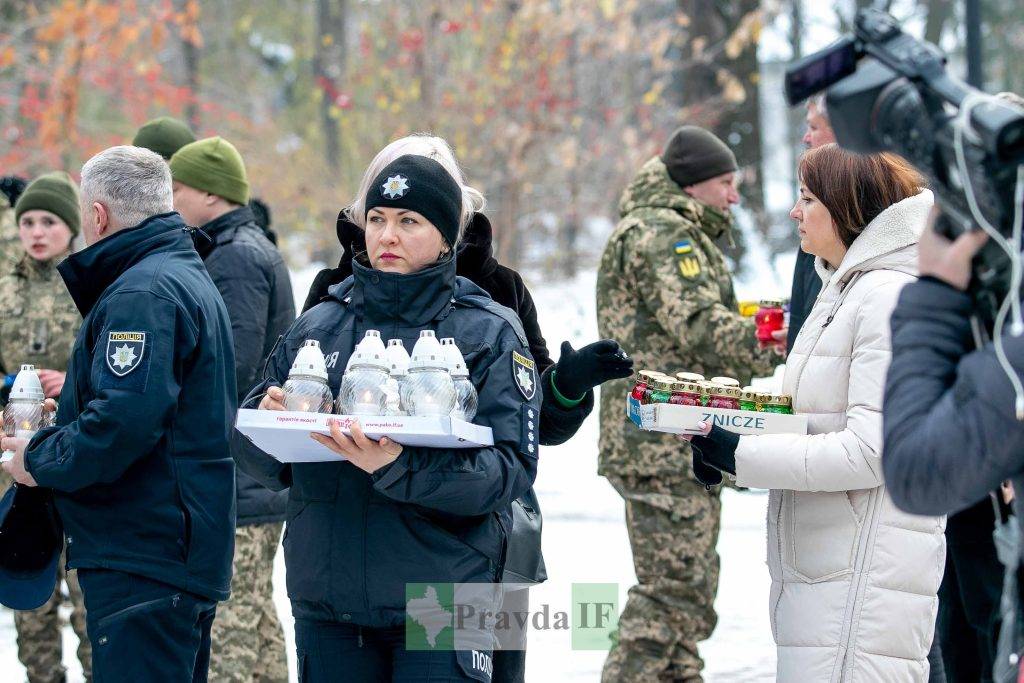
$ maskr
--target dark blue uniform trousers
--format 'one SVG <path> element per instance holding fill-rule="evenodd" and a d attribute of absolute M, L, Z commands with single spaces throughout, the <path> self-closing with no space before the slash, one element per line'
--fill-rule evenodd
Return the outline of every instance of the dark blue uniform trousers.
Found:
<path fill-rule="evenodd" d="M 217 602 L 151 579 L 114 570 L 82 568 L 77 571 L 87 610 L 87 628 L 93 651 L 93 683 L 137 682 L 158 683 L 203 683 L 207 681 L 210 653 L 210 634 Z"/>
<path fill-rule="evenodd" d="M 475 660 L 472 651 L 437 650 L 433 651 L 405 650 L 406 630 L 404 626 L 388 628 L 370 628 L 349 624 L 295 619 L 295 629 L 299 683 L 333 683 L 339 681 L 350 683 L 432 683 L 478 681 L 482 683 L 491 683 L 490 661 L 491 652 L 485 653 L 488 664 L 482 667 L 479 657 Z"/>

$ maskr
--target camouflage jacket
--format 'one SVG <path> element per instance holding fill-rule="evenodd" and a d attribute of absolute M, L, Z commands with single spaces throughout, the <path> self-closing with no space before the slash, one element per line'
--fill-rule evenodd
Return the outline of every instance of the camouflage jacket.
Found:
<path fill-rule="evenodd" d="M 66 370 L 73 345 L 82 322 L 81 316 L 56 268 L 57 261 L 40 262 L 23 253 L 23 257 L 9 274 L 0 279 L 0 370 L 5 374 L 17 373 L 23 363 L 30 363 L 41 369 Z"/>
<path fill-rule="evenodd" d="M 25 252 L 20 242 L 14 211 L 5 195 L 0 191 L 0 277 L 8 275 L 17 264 Z"/>
<path fill-rule="evenodd" d="M 709 376 L 731 376 L 746 384 L 752 375 L 770 375 L 779 359 L 771 351 L 758 349 L 754 321 L 740 316 L 727 263 L 714 241 L 731 229 L 731 218 L 687 196 L 669 176 L 661 159 L 653 158 L 642 167 L 619 201 L 621 219 L 604 249 L 597 280 L 597 317 L 601 336 L 616 339 L 635 360 L 637 369 L 651 369 L 665 372 L 692 371 Z M 601 388 L 599 473 L 608 476 L 655 476 L 689 472 L 690 446 L 668 434 L 640 431 L 626 417 L 625 401 L 634 379 L 624 379 L 606 383 Z"/>

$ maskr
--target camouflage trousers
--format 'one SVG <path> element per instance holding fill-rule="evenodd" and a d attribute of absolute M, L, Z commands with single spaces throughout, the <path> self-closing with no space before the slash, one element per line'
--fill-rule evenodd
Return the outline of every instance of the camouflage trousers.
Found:
<path fill-rule="evenodd" d="M 219 683 L 288 683 L 288 671 L 284 635 L 273 600 L 272 578 L 274 557 L 280 542 L 283 523 L 268 523 L 236 527 L 231 598 L 218 606 L 211 634 L 212 645 L 209 680 Z"/>
<path fill-rule="evenodd" d="M 34 610 L 13 612 L 17 635 L 18 659 L 25 667 L 29 683 L 55 683 L 65 680 L 65 668 L 63 664 L 62 626 L 59 610 L 64 601 L 62 586 L 66 583 L 72 608 L 70 622 L 79 640 L 77 653 L 86 681 L 91 681 L 91 645 L 87 636 L 84 598 L 74 570 L 65 573 L 63 556 L 58 566 L 58 581 L 52 596 L 45 604 Z M 5 472 L 0 470 L 0 490 L 6 490 L 13 481 Z"/>
<path fill-rule="evenodd" d="M 638 583 L 630 589 L 628 599 L 620 617 L 618 637 L 604 664 L 602 683 L 622 683 L 666 681 L 701 682 L 702 661 L 696 645 L 710 636 L 717 622 L 714 606 L 720 568 L 716 545 L 720 525 L 720 502 L 718 490 L 709 491 L 689 477 L 675 477 L 608 477 L 611 483 L 625 500 L 627 525 Z"/>
<path fill-rule="evenodd" d="M 63 664 L 62 627 L 59 609 L 63 602 L 62 583 L 66 581 L 72 608 L 70 622 L 79 640 L 77 654 L 87 682 L 91 680 L 91 645 L 86 633 L 86 613 L 81 589 L 78 583 L 75 570 L 65 573 L 62 557 L 57 586 L 49 601 L 35 610 L 14 612 L 17 635 L 18 657 L 26 669 L 29 683 L 56 683 L 65 680 L 65 668 Z"/>

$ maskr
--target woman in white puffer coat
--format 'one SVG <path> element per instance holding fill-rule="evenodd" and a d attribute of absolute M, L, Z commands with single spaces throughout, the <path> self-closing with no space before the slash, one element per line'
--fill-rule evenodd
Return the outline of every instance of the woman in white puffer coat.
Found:
<path fill-rule="evenodd" d="M 936 594 L 944 570 L 944 518 L 915 516 L 898 511 L 886 493 L 881 466 L 883 385 L 891 354 L 889 317 L 902 287 L 916 278 L 917 243 L 934 200 L 917 174 L 898 157 L 887 155 L 859 156 L 831 144 L 807 152 L 800 162 L 801 196 L 790 215 L 799 223 L 802 249 L 816 256 L 816 267 L 825 284 L 788 356 L 783 391 L 793 396 L 795 412 L 808 416 L 808 434 L 735 435 L 716 427 L 693 439 L 696 472 L 733 473 L 739 486 L 771 489 L 768 511 L 768 563 L 772 579 L 770 617 L 778 655 L 777 681 L 883 682 L 926 681 L 937 606 Z"/>

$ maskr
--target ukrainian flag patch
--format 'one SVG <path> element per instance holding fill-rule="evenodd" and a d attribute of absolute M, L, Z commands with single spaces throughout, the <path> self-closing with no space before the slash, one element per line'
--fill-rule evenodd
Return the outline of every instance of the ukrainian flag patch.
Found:
<path fill-rule="evenodd" d="M 692 252 L 693 250 L 691 242 L 688 240 L 683 240 L 678 242 L 674 246 L 674 250 L 677 255 L 687 254 Z"/>

